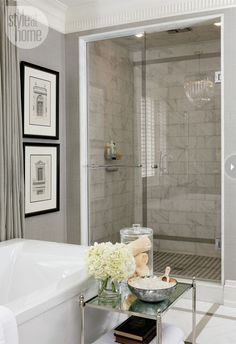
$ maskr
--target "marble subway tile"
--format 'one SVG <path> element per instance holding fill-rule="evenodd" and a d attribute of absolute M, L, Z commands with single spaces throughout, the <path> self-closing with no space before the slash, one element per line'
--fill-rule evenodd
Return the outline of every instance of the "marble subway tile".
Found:
<path fill-rule="evenodd" d="M 169 111 L 167 114 L 168 125 L 175 124 L 186 123 L 187 121 L 187 120 L 186 116 L 184 112 L 173 111 Z"/>
<path fill-rule="evenodd" d="M 168 172 L 170 175 L 185 174 L 187 173 L 187 163 L 185 162 L 169 162 L 167 167 L 168 171 Z"/>
<path fill-rule="evenodd" d="M 187 136 L 188 134 L 188 129 L 186 125 L 184 124 L 175 124 L 171 125 L 168 125 L 167 130 L 167 135 L 170 136 Z"/>
<path fill-rule="evenodd" d="M 212 175 L 216 174 L 220 174 L 221 172 L 221 163 L 219 162 L 206 162 L 204 163 L 205 165 L 205 170 L 206 174 L 212 174 Z"/>
<path fill-rule="evenodd" d="M 184 212 L 176 212 L 170 211 L 169 214 L 169 223 L 172 224 L 186 224 L 186 213 Z"/>
<path fill-rule="evenodd" d="M 168 149 L 167 160 L 170 161 L 180 161 L 185 162 L 187 158 L 188 154 L 188 153 L 189 152 L 184 149 L 178 149 L 174 148 L 176 149 Z"/>
<path fill-rule="evenodd" d="M 196 253 L 197 255 L 210 256 L 214 257 L 216 256 L 220 256 L 220 252 L 219 252 L 216 250 L 214 245 L 210 244 L 202 244 L 198 243 L 200 244 L 196 244 Z"/>
<path fill-rule="evenodd" d="M 199 238 L 205 238 L 210 239 L 208 238 L 212 239 L 215 238 L 215 234 L 216 228 L 215 226 L 197 226 L 195 227 L 196 231 L 196 237 Z"/>
<path fill-rule="evenodd" d="M 148 208 L 148 221 L 158 224 L 158 225 L 163 224 L 169 223 L 169 219 L 170 213 L 166 210 L 156 210 L 158 209 L 150 210 Z"/>
<path fill-rule="evenodd" d="M 206 148 L 216 148 L 220 149 L 221 145 L 221 138 L 218 134 L 218 136 L 206 136 L 205 138 L 205 142 Z"/>
<path fill-rule="evenodd" d="M 153 197 L 153 199 L 157 198 L 157 197 L 161 199 L 165 199 L 169 197 L 169 188 L 167 187 L 159 186 L 155 185 L 153 188 L 152 186 L 148 192 L 148 197 L 152 199 Z"/>
<path fill-rule="evenodd" d="M 168 137 L 168 148 L 175 149 L 186 149 L 188 146 L 188 137 L 175 136 L 173 137 Z"/>
<path fill-rule="evenodd" d="M 189 175 L 189 182 L 192 186 L 193 185 L 201 187 L 210 187 L 214 188 L 215 186 L 215 177 L 211 175 L 200 175 L 197 174 L 193 175 Z"/>
<path fill-rule="evenodd" d="M 203 162 L 195 162 L 192 161 L 188 163 L 188 173 L 192 175 L 199 174 L 205 174 L 205 163 Z"/>
<path fill-rule="evenodd" d="M 206 218 L 206 214 L 203 212 L 187 212 L 185 216 L 186 218 L 186 223 L 191 225 L 200 226 L 205 226 L 206 223 L 207 225 Z"/>
<path fill-rule="evenodd" d="M 183 98 L 185 94 L 184 92 L 184 88 L 180 86 L 179 87 L 177 86 L 173 86 L 175 87 L 170 87 L 169 90 L 168 95 L 168 99 L 181 99 Z"/>
<path fill-rule="evenodd" d="M 185 242 L 184 244 L 180 241 L 174 241 L 164 240 L 160 240 L 159 246 L 160 250 L 170 252 L 183 253 L 196 254 L 197 252 L 196 244 L 194 243 Z"/>
<path fill-rule="evenodd" d="M 216 161 L 216 150 L 212 149 L 189 149 L 188 151 L 188 155 L 189 161 L 195 161 L 199 162 L 210 161 Z"/>

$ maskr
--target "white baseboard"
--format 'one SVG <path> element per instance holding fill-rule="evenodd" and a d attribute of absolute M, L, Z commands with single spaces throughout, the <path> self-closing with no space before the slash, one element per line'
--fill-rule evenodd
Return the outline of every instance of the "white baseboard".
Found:
<path fill-rule="evenodd" d="M 206 282 L 202 282 L 201 281 L 197 282 L 197 298 L 199 301 L 203 301 L 213 303 L 223 304 L 224 289 L 222 285 L 217 283 Z"/>
<path fill-rule="evenodd" d="M 226 280 L 224 286 L 220 284 L 216 283 L 200 281 L 197 281 L 197 300 L 200 301 L 212 303 L 216 303 L 224 306 L 236 308 L 236 280 Z M 190 292 L 186 294 L 185 298 L 191 298 L 192 296 L 191 290 Z M 183 280 L 181 279 L 180 281 L 189 283 L 191 281 L 189 280 Z"/>
<path fill-rule="evenodd" d="M 197 279 L 196 283 L 197 289 L 197 300 L 200 301 L 212 303 L 224 304 L 224 287 L 219 283 L 210 282 L 206 281 L 198 281 Z M 191 283 L 191 280 L 187 279 L 177 279 L 181 282 Z M 186 298 L 190 298 L 192 297 L 192 293 L 191 291 L 185 295 Z"/>
<path fill-rule="evenodd" d="M 223 304 L 226 306 L 232 307 L 236 308 L 236 281 L 234 280 L 227 280 L 225 281 L 224 292 L 224 300 Z"/>

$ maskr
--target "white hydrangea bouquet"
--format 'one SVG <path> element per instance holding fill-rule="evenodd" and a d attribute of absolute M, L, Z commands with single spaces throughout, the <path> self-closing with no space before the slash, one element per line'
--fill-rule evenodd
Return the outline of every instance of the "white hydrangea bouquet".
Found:
<path fill-rule="evenodd" d="M 111 292 L 117 293 L 117 283 L 124 281 L 134 274 L 136 265 L 135 264 L 135 260 L 131 250 L 124 244 L 119 243 L 113 244 L 111 242 L 99 243 L 101 244 L 95 243 L 93 246 L 89 247 L 88 254 L 88 271 L 91 276 L 94 276 L 95 279 L 100 280 L 100 283 L 98 295 L 101 296 L 108 287 L 109 284 L 111 287 Z"/>

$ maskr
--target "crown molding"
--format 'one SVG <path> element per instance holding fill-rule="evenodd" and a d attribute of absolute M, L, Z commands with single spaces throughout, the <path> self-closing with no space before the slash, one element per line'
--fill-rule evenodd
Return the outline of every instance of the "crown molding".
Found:
<path fill-rule="evenodd" d="M 17 0 L 18 5 L 34 6 L 41 10 L 46 16 L 50 27 L 62 33 L 71 33 L 125 24 L 151 20 L 161 18 L 208 11 L 232 7 L 236 7 L 236 0 L 127 0 L 79 0 L 79 5 L 68 7 L 59 0 Z"/>
<path fill-rule="evenodd" d="M 46 16 L 48 20 L 48 23 L 49 27 L 54 29 L 62 33 L 65 33 L 66 21 L 66 12 L 68 8 L 65 4 L 62 3 L 58 0 L 17 0 L 18 7 L 19 6 L 32 6 L 37 8 L 43 12 Z"/>
<path fill-rule="evenodd" d="M 161 18 L 194 13 L 232 7 L 236 7 L 236 0 L 178 0 L 167 0 L 163 1 L 151 0 L 131 0 L 107 1 L 95 0 L 79 6 L 68 8 L 66 15 L 65 33 L 70 33 L 89 30 L 106 27 L 150 20 Z"/>

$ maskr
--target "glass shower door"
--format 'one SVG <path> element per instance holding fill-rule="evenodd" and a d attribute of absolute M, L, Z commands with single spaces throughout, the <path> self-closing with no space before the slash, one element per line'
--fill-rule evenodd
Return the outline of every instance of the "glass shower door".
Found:
<path fill-rule="evenodd" d="M 147 226 L 153 228 L 155 240 L 155 252 L 154 264 L 157 272 L 164 272 L 165 266 L 170 265 L 175 275 L 190 277 L 194 274 L 201 279 L 220 280 L 221 270 L 220 249 L 216 245 L 216 239 L 220 238 L 221 216 L 221 144 L 220 123 L 221 119 L 220 100 L 221 85 L 212 82 L 213 95 L 211 99 L 200 106 L 187 98 L 185 91 L 185 80 L 199 76 L 199 57 L 202 76 L 206 75 L 214 80 L 215 72 L 220 70 L 220 37 L 211 24 L 202 27 L 190 28 L 186 37 L 186 32 L 164 32 L 147 34 L 146 39 L 146 120 L 148 165 L 147 174 Z M 158 169 L 152 168 L 158 165 Z"/>
<path fill-rule="evenodd" d="M 142 213 L 143 203 L 140 152 L 140 140 L 138 133 L 140 110 L 140 102 L 137 98 L 142 90 L 142 68 L 134 66 L 134 59 L 142 54 L 143 46 L 143 39 L 132 36 L 93 42 L 89 43 L 87 52 L 88 58 L 88 107 L 89 111 L 88 126 L 89 154 L 88 159 L 89 165 L 88 169 L 89 177 L 89 223 L 90 243 L 106 241 L 120 241 L 119 229 L 132 226 L 133 223 L 142 223 Z"/>

